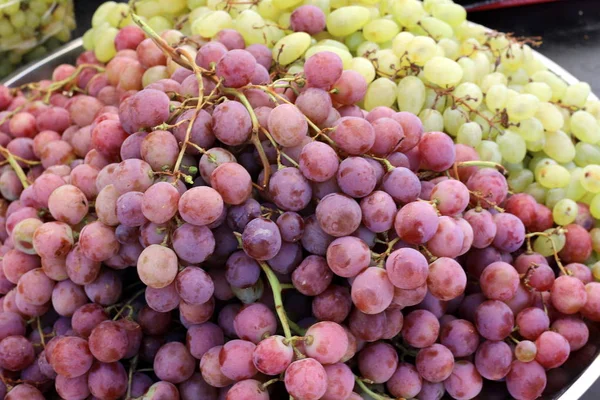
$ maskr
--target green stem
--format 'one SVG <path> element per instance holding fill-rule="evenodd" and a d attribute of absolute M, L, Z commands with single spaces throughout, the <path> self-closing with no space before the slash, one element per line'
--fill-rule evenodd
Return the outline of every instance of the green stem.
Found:
<path fill-rule="evenodd" d="M 497 169 L 504 174 L 507 172 L 505 168 L 500 164 L 489 161 L 465 161 L 457 164 L 458 167 L 471 167 L 471 166 L 487 168 L 495 168 Z"/>
<path fill-rule="evenodd" d="M 271 287 L 276 308 L 276 311 L 280 320 L 284 332 L 285 338 L 289 340 L 292 338 L 292 334 L 289 323 L 283 304 L 281 293 L 282 292 L 280 282 L 275 274 L 267 264 L 263 261 L 258 261 L 267 278 Z"/>
<path fill-rule="evenodd" d="M 135 293 L 124 305 L 117 313 L 113 319 L 115 321 L 119 318 L 124 311 L 126 309 L 131 306 L 131 302 L 132 303 L 140 296 L 145 293 L 145 289 L 144 289 Z"/>
<path fill-rule="evenodd" d="M 298 335 L 304 336 L 306 333 L 306 329 L 304 329 L 299 326 L 294 322 L 290 320 L 288 320 L 288 323 L 292 331 Z"/>
<path fill-rule="evenodd" d="M 126 395 L 125 399 L 130 399 L 131 397 L 132 381 L 133 375 L 137 366 L 138 361 L 138 357 L 136 354 L 136 356 L 132 358 L 129 369 L 128 376 L 128 386 Z"/>
<path fill-rule="evenodd" d="M 365 157 L 370 158 L 374 160 L 378 161 L 383 164 L 386 170 L 386 172 L 389 172 L 395 169 L 395 168 L 387 159 L 370 155 L 366 155 Z"/>
<path fill-rule="evenodd" d="M 26 175 L 16 159 L 9 150 L 2 146 L 0 146 L 0 153 L 5 157 L 12 168 L 15 172 L 21 183 L 24 188 L 28 188 L 30 185 Z"/>
<path fill-rule="evenodd" d="M 355 380 L 359 387 L 368 395 L 373 399 L 376 400 L 392 400 L 391 398 L 386 396 L 380 395 L 372 391 L 360 378 L 355 376 Z"/>

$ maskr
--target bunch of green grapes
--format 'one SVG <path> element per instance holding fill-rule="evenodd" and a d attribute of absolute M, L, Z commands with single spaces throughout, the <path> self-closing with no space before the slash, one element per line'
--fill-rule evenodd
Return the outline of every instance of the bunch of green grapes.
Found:
<path fill-rule="evenodd" d="M 291 73 L 301 72 L 305 58 L 322 51 L 333 51 L 341 57 L 345 69 L 359 72 L 368 83 L 367 93 L 360 106 L 369 111 L 381 106 L 417 114 L 428 131 L 444 131 L 454 138 L 455 142 L 475 148 L 482 160 L 502 164 L 508 169 L 512 192 L 526 192 L 553 210 L 555 222 L 561 226 L 570 223 L 577 217 L 576 202 L 588 204 L 595 219 L 600 219 L 600 101 L 590 99 L 590 86 L 583 82 L 570 85 L 548 69 L 527 42 L 467 21 L 465 8 L 448 0 L 268 0 L 246 1 L 222 0 L 149 0 L 135 2 L 136 11 L 158 32 L 176 28 L 186 35 L 212 39 L 223 29 L 236 29 L 243 37 L 247 45 L 259 43 L 273 48 L 273 58 Z M 108 61 L 116 52 L 112 40 L 120 27 L 131 22 L 126 17 L 116 20 L 114 10 L 126 10 L 126 5 L 109 2 L 99 8 L 94 18 L 94 29 L 86 34 L 86 48 L 95 48 L 99 60 Z M 297 21 L 302 6 L 313 6 L 310 17 L 300 14 L 300 18 L 323 18 L 322 29 L 307 32 Z"/>
<path fill-rule="evenodd" d="M 7 75 L 21 64 L 38 58 L 57 47 L 71 38 L 71 32 L 75 27 L 75 20 L 72 0 L 0 0 L 0 53 L 4 53 L 0 61 L 0 77 Z"/>

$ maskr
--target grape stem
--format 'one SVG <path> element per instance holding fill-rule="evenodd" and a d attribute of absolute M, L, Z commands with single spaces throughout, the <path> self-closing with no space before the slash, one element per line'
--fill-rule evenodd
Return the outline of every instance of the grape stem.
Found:
<path fill-rule="evenodd" d="M 282 290 L 281 285 L 277 277 L 270 267 L 263 261 L 258 261 L 267 278 L 271 287 L 276 308 L 276 311 L 281 322 L 285 337 L 287 340 L 291 340 L 292 334 L 288 320 L 288 318 L 284 308 L 281 293 L 282 295 Z"/>
<path fill-rule="evenodd" d="M 68 85 L 74 82 L 74 81 L 85 69 L 90 68 L 94 69 L 98 72 L 102 72 L 105 70 L 103 67 L 93 64 L 80 64 L 74 71 L 70 76 L 62 80 L 53 83 L 46 89 L 46 93 L 44 99 L 44 101 L 47 105 L 50 101 L 51 96 L 54 92 L 64 88 Z"/>
<path fill-rule="evenodd" d="M 359 387 L 368 395 L 373 399 L 376 400 L 393 400 L 392 398 L 382 395 L 380 395 L 372 391 L 361 378 L 355 376 L 355 380 Z M 401 398 L 396 399 L 399 400 L 404 400 L 406 399 Z"/>
<path fill-rule="evenodd" d="M 138 361 L 138 357 L 136 354 L 136 356 L 132 358 L 129 368 L 128 377 L 128 386 L 126 395 L 126 399 L 130 399 L 131 397 L 132 381 L 133 375 L 137 366 Z"/>
<path fill-rule="evenodd" d="M 117 313 L 113 319 L 113 321 L 116 321 L 120 316 L 127 308 L 131 308 L 131 304 L 140 296 L 145 293 L 145 289 L 142 289 L 134 294 L 124 305 Z"/>
<path fill-rule="evenodd" d="M 457 164 L 458 167 L 469 167 L 473 166 L 485 168 L 495 168 L 499 170 L 502 174 L 506 175 L 507 171 L 504 166 L 500 165 L 500 164 L 489 161 L 465 161 Z"/>
<path fill-rule="evenodd" d="M 40 342 L 43 348 L 45 348 L 46 345 L 45 340 L 43 329 L 42 329 L 40 317 L 37 317 L 36 320 L 37 329 L 40 336 Z"/>
<path fill-rule="evenodd" d="M 275 378 L 261 384 L 260 388 L 262 391 L 266 391 L 267 387 L 275 383 L 280 381 L 280 379 L 279 378 Z"/>
<path fill-rule="evenodd" d="M 369 158 L 378 161 L 383 164 L 386 169 L 387 172 L 390 172 L 396 168 L 385 158 L 378 157 L 371 155 L 365 155 L 366 158 Z"/>
<path fill-rule="evenodd" d="M 550 242 L 553 250 L 553 254 L 558 267 L 565 276 L 571 276 L 572 274 L 571 272 L 565 269 L 560 260 L 556 246 L 552 237 L 553 233 L 562 234 L 565 230 L 561 228 L 557 228 L 552 232 L 536 232 L 530 233 L 525 235 L 526 239 L 528 240 L 533 237 L 538 236 L 542 236 L 547 238 Z"/>
<path fill-rule="evenodd" d="M 20 181 L 24 189 L 29 188 L 30 184 L 27 177 L 25 173 L 19 164 L 16 158 L 9 150 L 2 146 L 0 146 L 0 152 L 6 159 L 16 174 Z"/>

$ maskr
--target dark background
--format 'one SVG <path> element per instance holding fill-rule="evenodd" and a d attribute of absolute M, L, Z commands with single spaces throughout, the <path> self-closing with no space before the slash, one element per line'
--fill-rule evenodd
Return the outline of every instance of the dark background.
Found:
<path fill-rule="evenodd" d="M 557 63 L 581 80 L 588 82 L 596 94 L 600 95 L 600 0 L 564 0 L 558 2 L 470 13 L 468 19 L 503 32 L 512 32 L 519 36 L 540 36 L 544 39 L 542 46 L 537 50 Z M 75 0 L 78 23 L 78 29 L 75 36 L 80 36 L 91 26 L 91 18 L 94 11 L 103 1 L 99 0 Z M 598 382 L 581 400 L 595 400 L 600 399 L 600 382 Z M 469 1 L 461 1 L 462 4 L 473 3 Z"/>

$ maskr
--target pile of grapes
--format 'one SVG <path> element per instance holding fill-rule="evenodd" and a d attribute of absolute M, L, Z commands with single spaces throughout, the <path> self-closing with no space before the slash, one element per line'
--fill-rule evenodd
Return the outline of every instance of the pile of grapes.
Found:
<path fill-rule="evenodd" d="M 579 151 L 598 147 L 575 134 L 581 127 L 591 134 L 598 127 L 596 103 L 580 98 L 590 92 L 583 84 L 567 87 L 557 99 L 536 97 L 558 88 L 558 81 L 533 81 L 517 89 L 516 77 L 528 68 L 549 77 L 520 40 L 484 31 L 486 41 L 431 38 L 445 25 L 464 36 L 481 31 L 459 18 L 461 8 L 447 1 L 362 1 L 362 5 L 274 0 L 253 3 L 137 1 L 128 6 L 111 2 L 99 7 L 91 35 L 95 51 L 84 52 L 74 65 L 57 66 L 51 79 L 11 89 L 0 86 L 0 240 L 0 396 L 6 399 L 124 400 L 360 400 L 471 398 L 532 400 L 561 390 L 597 352 L 589 337 L 599 334 L 600 292 L 594 252 L 600 249 L 594 202 L 600 187 L 600 167 Z M 521 150 L 509 139 L 533 133 L 540 122 L 542 148 Z M 547 129 L 544 108 L 571 116 L 565 131 Z M 576 162 L 558 160 L 570 151 L 557 132 L 569 139 Z M 494 65 L 486 52 L 508 52 Z M 398 70 L 383 77 L 386 57 Z M 350 44 L 367 52 L 348 59 Z M 180 8 L 172 16 L 152 14 L 170 7 Z M 449 57 L 452 42 L 463 56 Z M 270 12 L 277 25 L 261 15 Z"/>
<path fill-rule="evenodd" d="M 0 0 L 0 53 L 3 57 L 0 61 L 0 77 L 5 77 L 21 64 L 38 59 L 71 39 L 71 32 L 75 27 L 75 20 L 73 6 L 73 0 Z"/>

